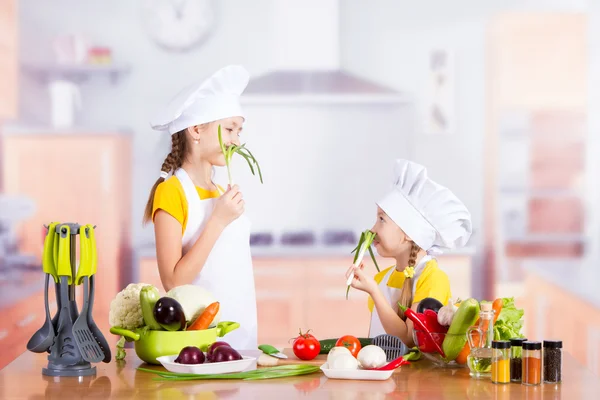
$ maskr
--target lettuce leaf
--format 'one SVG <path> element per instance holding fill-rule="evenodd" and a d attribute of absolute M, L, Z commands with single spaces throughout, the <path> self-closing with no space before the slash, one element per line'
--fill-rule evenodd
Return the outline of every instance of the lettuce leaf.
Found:
<path fill-rule="evenodd" d="M 503 306 L 498 318 L 494 326 L 494 340 L 509 340 L 512 338 L 523 338 L 524 336 L 521 332 L 523 325 L 524 309 L 517 309 L 514 302 L 514 297 L 511 298 L 503 298 Z"/>

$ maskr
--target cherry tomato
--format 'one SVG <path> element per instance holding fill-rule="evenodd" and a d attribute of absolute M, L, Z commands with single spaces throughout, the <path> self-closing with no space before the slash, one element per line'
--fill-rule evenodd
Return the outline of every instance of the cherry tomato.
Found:
<path fill-rule="evenodd" d="M 296 356 L 300 359 L 306 361 L 314 359 L 320 353 L 321 347 L 319 341 L 312 335 L 307 333 L 303 335 L 301 331 L 300 334 L 294 341 L 293 344 L 293 351 Z"/>
<path fill-rule="evenodd" d="M 362 347 L 360 342 L 356 337 L 349 335 L 348 335 L 340 337 L 336 343 L 336 346 L 345 347 L 349 350 L 354 357 L 358 357 L 357 356 Z"/>

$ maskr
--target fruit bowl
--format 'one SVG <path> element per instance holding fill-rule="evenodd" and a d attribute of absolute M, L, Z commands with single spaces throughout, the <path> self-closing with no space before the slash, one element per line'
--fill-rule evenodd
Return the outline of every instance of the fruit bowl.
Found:
<path fill-rule="evenodd" d="M 415 344 L 424 356 L 426 358 L 432 361 L 434 365 L 442 367 L 457 368 L 464 368 L 468 365 L 458 364 L 453 360 L 449 361 L 443 357 L 428 343 L 424 339 L 428 337 L 428 334 L 419 330 L 413 330 L 413 339 Z M 458 339 L 461 335 L 442 333 L 431 333 L 431 336 L 442 346 L 441 344 L 448 335 Z"/>

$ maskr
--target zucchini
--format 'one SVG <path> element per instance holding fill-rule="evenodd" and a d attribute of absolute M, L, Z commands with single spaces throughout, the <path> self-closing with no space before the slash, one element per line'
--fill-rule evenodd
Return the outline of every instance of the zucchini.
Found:
<path fill-rule="evenodd" d="M 340 338 L 336 339 L 327 339 L 319 341 L 320 345 L 321 345 L 321 349 L 319 354 L 328 354 L 330 350 L 334 347 L 339 339 Z M 357 338 L 361 344 L 361 348 L 372 344 L 372 339 L 370 338 Z"/>
<path fill-rule="evenodd" d="M 461 303 L 453 318 L 450 326 L 442 344 L 442 348 L 446 357 L 446 361 L 451 361 L 455 360 L 467 342 L 467 330 L 478 320 L 480 308 L 478 301 L 475 299 L 471 298 Z"/>
<path fill-rule="evenodd" d="M 160 330 L 164 329 L 159 325 L 154 316 L 153 310 L 156 303 L 160 299 L 159 293 L 157 288 L 151 285 L 147 285 L 142 288 L 140 292 L 140 303 L 142 312 L 143 320 L 145 324 L 149 329 L 154 330 Z"/>

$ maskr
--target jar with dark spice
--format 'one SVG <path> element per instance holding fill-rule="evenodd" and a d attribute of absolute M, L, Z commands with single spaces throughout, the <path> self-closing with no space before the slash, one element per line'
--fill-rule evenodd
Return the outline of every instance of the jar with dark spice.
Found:
<path fill-rule="evenodd" d="M 511 346 L 511 361 L 510 365 L 511 381 L 514 382 L 522 382 L 522 348 L 523 342 L 528 340 L 525 338 L 513 338 L 510 340 Z"/>
<path fill-rule="evenodd" d="M 543 343 L 544 351 L 543 349 L 544 366 L 543 368 L 544 382 L 549 383 L 556 383 L 561 382 L 562 376 L 562 341 L 557 341 L 545 340 Z"/>

